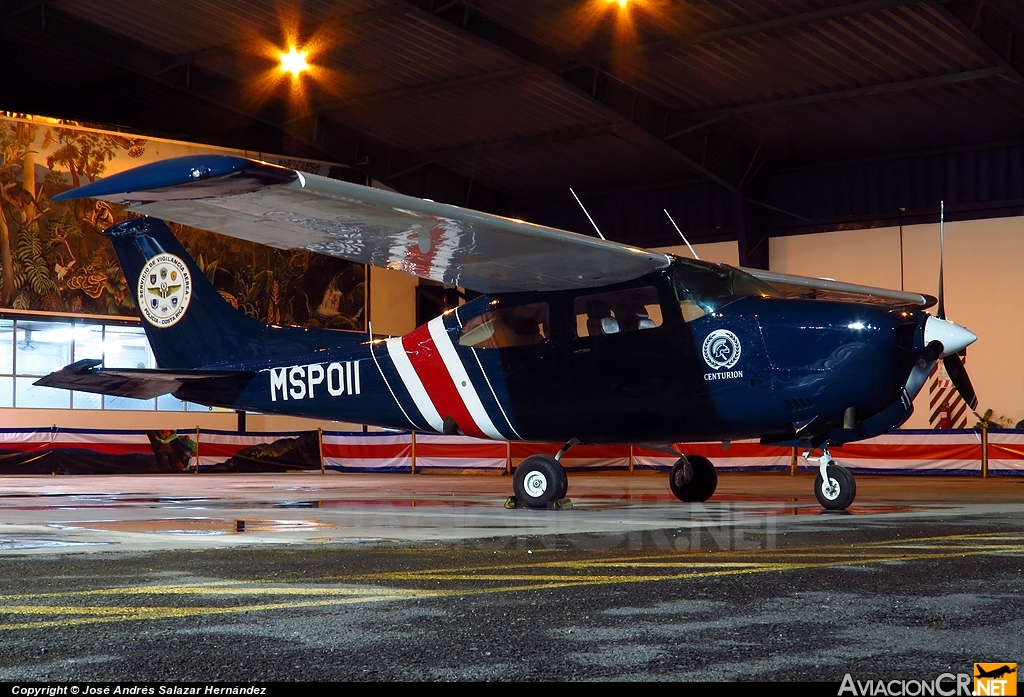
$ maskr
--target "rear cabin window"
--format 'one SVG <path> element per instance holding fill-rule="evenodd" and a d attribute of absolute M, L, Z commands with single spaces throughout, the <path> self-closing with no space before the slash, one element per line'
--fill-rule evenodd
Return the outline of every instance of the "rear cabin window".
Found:
<path fill-rule="evenodd" d="M 497 309 L 470 319 L 464 326 L 457 342 L 462 346 L 485 349 L 535 345 L 547 341 L 550 335 L 549 322 L 549 307 L 547 303 L 535 303 L 527 305 Z"/>
<path fill-rule="evenodd" d="M 655 328 L 662 325 L 662 314 L 657 289 L 652 286 L 584 296 L 575 299 L 576 331 L 578 338 L 607 335 Z"/>

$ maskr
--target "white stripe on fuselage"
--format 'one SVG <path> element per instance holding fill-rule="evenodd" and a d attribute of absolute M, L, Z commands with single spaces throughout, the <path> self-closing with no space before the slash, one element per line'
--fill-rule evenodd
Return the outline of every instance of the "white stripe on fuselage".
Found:
<path fill-rule="evenodd" d="M 418 424 L 412 420 L 402 405 L 387 379 L 373 350 L 374 343 L 372 340 L 368 343 L 370 354 L 379 372 L 383 381 L 392 397 L 395 401 L 398 407 L 414 429 L 419 428 Z M 356 375 L 358 376 L 358 371 Z"/>
<path fill-rule="evenodd" d="M 479 430 L 491 438 L 504 441 L 505 436 L 498 431 L 488 415 L 443 323 L 444 319 L 442 315 L 427 323 L 429 333 L 460 396 Z"/>
<path fill-rule="evenodd" d="M 428 424 L 436 431 L 443 432 L 443 421 L 426 391 L 409 358 L 408 358 L 400 337 L 386 340 L 388 352 L 404 384 L 417 407 Z"/>

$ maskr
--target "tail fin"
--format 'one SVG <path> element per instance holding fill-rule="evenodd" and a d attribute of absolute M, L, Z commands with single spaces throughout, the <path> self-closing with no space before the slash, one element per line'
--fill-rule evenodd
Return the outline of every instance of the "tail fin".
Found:
<path fill-rule="evenodd" d="M 161 219 L 145 217 L 128 220 L 103 232 L 111 241 L 140 315 L 158 365 L 166 369 L 186 369 L 243 362 L 265 356 L 268 326 L 241 313 L 223 299 Z"/>

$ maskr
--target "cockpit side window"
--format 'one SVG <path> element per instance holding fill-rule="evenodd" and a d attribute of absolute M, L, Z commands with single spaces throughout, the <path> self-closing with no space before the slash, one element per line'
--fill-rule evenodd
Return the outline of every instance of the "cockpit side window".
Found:
<path fill-rule="evenodd" d="M 740 270 L 721 264 L 716 264 L 686 259 L 677 259 L 673 276 L 673 283 L 684 321 L 689 322 L 713 312 L 719 308 L 742 297 L 758 296 L 763 297 L 781 297 L 781 293 L 758 279 Z"/>
<path fill-rule="evenodd" d="M 526 305 L 496 309 L 473 318 L 466 322 L 458 338 L 458 343 L 462 346 L 486 349 L 533 345 L 546 342 L 550 336 L 549 307 L 547 303 L 534 303 Z"/>
<path fill-rule="evenodd" d="M 576 319 L 576 333 L 578 337 L 588 337 L 627 332 L 656 328 L 662 324 L 662 315 L 657 289 L 651 286 L 577 297 L 574 304 Z"/>

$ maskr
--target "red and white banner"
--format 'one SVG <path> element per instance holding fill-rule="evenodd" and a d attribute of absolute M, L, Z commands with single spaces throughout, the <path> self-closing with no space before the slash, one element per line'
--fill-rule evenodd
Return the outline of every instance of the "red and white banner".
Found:
<path fill-rule="evenodd" d="M 322 432 L 324 465 L 327 470 L 342 471 L 409 472 L 412 468 L 412 439 L 410 433 L 362 433 L 328 432 Z"/>
<path fill-rule="evenodd" d="M 150 440 L 145 431 L 132 431 L 112 430 L 106 431 L 79 429 L 50 429 L 10 429 L 0 430 L 0 450 L 27 452 L 38 450 L 67 449 L 81 449 L 110 454 L 119 454 L 145 452 L 152 452 Z"/>
<path fill-rule="evenodd" d="M 688 455 L 698 455 L 708 458 L 718 471 L 764 471 L 787 470 L 791 467 L 792 449 L 787 447 L 762 445 L 756 440 L 731 441 L 727 448 L 720 442 L 685 443 L 675 444 L 675 448 Z M 634 468 L 667 470 L 671 468 L 679 458 L 666 453 L 635 447 L 634 452 Z"/>
<path fill-rule="evenodd" d="M 271 443 L 281 439 L 298 437 L 301 433 L 243 433 L 207 430 L 199 432 L 198 441 L 198 458 L 200 467 L 210 467 L 223 463 L 247 449 L 259 445 Z"/>
<path fill-rule="evenodd" d="M 982 453 L 980 431 L 970 429 L 941 431 L 923 430 L 897 430 L 885 435 L 831 449 L 832 457 L 842 465 L 853 470 L 871 470 L 908 473 L 939 471 L 950 473 L 980 473 Z M 801 461 L 801 465 L 814 466 L 818 464 Z"/>
<path fill-rule="evenodd" d="M 374 433 L 322 432 L 322 447 L 316 442 L 316 432 L 242 434 L 226 431 L 199 431 L 198 450 L 200 468 L 213 468 L 253 446 L 268 445 L 267 450 L 282 449 L 286 440 L 304 440 L 303 463 L 297 469 L 318 469 L 321 448 L 325 470 L 343 471 L 408 472 L 503 471 L 535 453 L 556 454 L 560 445 L 496 441 L 458 436 L 416 434 L 414 447 L 412 433 Z M 980 474 L 982 454 L 980 430 L 900 430 L 868 440 L 831 449 L 837 462 L 855 471 L 899 473 L 951 473 Z M 147 431 L 64 429 L 0 429 L 0 452 L 33 453 L 68 449 L 114 455 L 154 452 Z M 731 442 L 727 448 L 719 442 L 677 444 L 682 453 L 704 455 L 721 471 L 789 470 L 793 449 L 779 446 L 763 446 L 752 440 Z M 631 459 L 634 469 L 669 469 L 678 458 L 668 454 L 630 446 L 582 445 L 573 447 L 561 461 L 570 470 L 629 469 Z M 989 432 L 989 469 L 993 474 L 1024 475 L 1024 431 L 991 428 Z M 804 472 L 817 466 L 817 462 L 804 460 L 800 451 L 798 465 Z M 180 435 L 196 438 L 195 432 L 182 431 Z M 286 459 L 281 467 L 290 468 Z"/>
<path fill-rule="evenodd" d="M 988 433 L 988 443 L 989 471 L 993 473 L 1024 475 L 1024 431 L 1016 430 L 990 429 Z"/>
<path fill-rule="evenodd" d="M 457 436 L 449 436 L 417 433 L 415 441 L 415 459 L 417 472 L 436 470 L 490 470 L 505 471 L 507 467 L 508 442 Z"/>
<path fill-rule="evenodd" d="M 565 468 L 570 470 L 619 469 L 625 469 L 629 467 L 630 450 L 629 446 L 614 445 L 577 445 L 570 449 L 560 461 Z M 512 442 L 511 446 L 512 466 L 517 466 L 528 456 L 539 453 L 555 456 L 562 446 L 557 444 L 531 443 Z"/>

